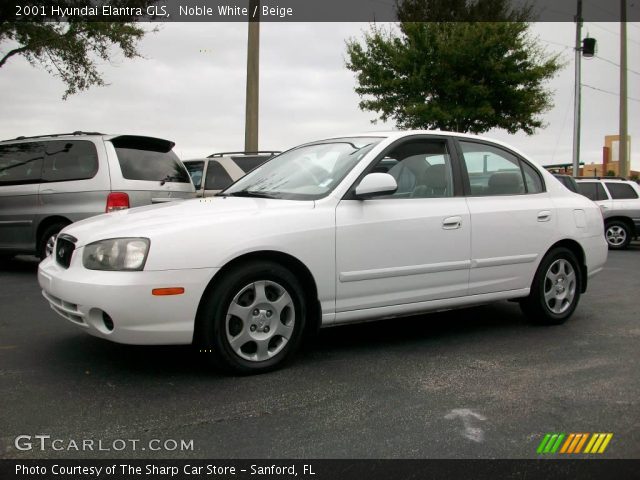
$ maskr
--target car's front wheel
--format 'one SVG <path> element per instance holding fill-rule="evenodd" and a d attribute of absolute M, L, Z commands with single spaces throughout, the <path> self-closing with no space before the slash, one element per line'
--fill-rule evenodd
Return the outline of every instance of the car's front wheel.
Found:
<path fill-rule="evenodd" d="M 615 221 L 607 222 L 605 228 L 605 238 L 610 249 L 615 250 L 619 250 L 627 248 L 631 240 L 631 232 L 629 227 L 624 221 Z"/>
<path fill-rule="evenodd" d="M 305 324 L 306 311 L 304 294 L 297 279 L 288 269 L 274 262 L 260 261 L 241 265 L 215 281 L 215 285 L 205 293 L 197 318 L 196 344 L 200 353 L 209 356 L 216 366 L 227 372 L 242 374 L 262 373 L 278 368 L 291 358 L 300 345 Z"/>
<path fill-rule="evenodd" d="M 540 264 L 534 278 L 529 296 L 520 302 L 521 307 L 526 316 L 535 324 L 555 325 L 563 323 L 573 314 L 579 301 L 582 281 L 580 267 L 575 255 L 568 248 L 559 247 L 549 251 Z"/>

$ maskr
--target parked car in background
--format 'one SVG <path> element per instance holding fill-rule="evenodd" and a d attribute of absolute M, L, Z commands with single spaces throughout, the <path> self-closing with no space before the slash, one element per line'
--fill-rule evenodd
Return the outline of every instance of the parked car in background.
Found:
<path fill-rule="evenodd" d="M 255 169 L 215 197 L 117 213 L 72 224 L 61 233 L 56 244 L 57 254 L 40 263 L 38 277 L 44 296 L 57 313 L 86 332 L 116 342 L 135 344 L 196 344 L 203 359 L 231 372 L 262 373 L 282 365 L 299 348 L 302 338 L 319 327 L 387 318 L 511 299 L 519 301 L 524 313 L 536 324 L 561 324 L 573 314 L 591 276 L 602 270 L 608 254 L 599 206 L 562 186 L 551 174 L 507 145 L 470 135 L 423 131 L 395 131 L 324 139 L 288 150 Z M 388 327 L 402 329 L 400 319 Z"/>
<path fill-rule="evenodd" d="M 632 239 L 640 236 L 640 186 L 635 182 L 620 178 L 606 177 L 577 178 L 578 192 L 600 205 L 605 223 L 604 231 L 606 240 L 610 249 L 618 250 L 627 248 Z"/>
<path fill-rule="evenodd" d="M 174 142 L 157 138 L 133 135 L 107 135 L 95 132 L 78 132 L 17 138 L 0 142 L 0 255 L 33 254 L 43 258 L 51 253 L 58 232 L 71 223 L 99 214 L 133 207 L 195 197 L 195 189 L 185 168 L 173 151 Z"/>
<path fill-rule="evenodd" d="M 575 180 L 572 176 L 568 175 L 560 174 L 553 174 L 555 178 L 557 178 L 566 188 L 575 193 L 579 193 L 577 184 Z"/>
<path fill-rule="evenodd" d="M 233 152 L 215 153 L 203 159 L 197 159 L 185 160 L 184 163 L 191 176 L 198 197 L 206 197 L 215 195 L 226 188 L 250 171 L 281 152 L 275 151 L 260 151 L 258 152 Z"/>

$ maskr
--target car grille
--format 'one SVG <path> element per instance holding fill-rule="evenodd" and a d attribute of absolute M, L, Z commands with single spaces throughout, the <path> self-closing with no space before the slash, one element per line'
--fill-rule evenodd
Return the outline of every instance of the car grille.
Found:
<path fill-rule="evenodd" d="M 57 263 L 63 267 L 68 268 L 70 264 L 71 260 L 75 247 L 74 243 L 68 237 L 60 236 L 57 238 L 56 245 L 55 258 Z"/>

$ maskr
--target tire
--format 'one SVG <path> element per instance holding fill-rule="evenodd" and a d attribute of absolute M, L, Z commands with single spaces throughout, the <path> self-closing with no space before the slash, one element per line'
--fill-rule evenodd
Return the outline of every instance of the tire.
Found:
<path fill-rule="evenodd" d="M 626 249 L 629 245 L 632 238 L 632 234 L 629 225 L 622 221 L 615 220 L 606 223 L 605 228 L 605 236 L 609 249 L 614 250 L 619 250 Z"/>
<path fill-rule="evenodd" d="M 564 323 L 574 312 L 579 302 L 582 283 L 580 266 L 574 254 L 569 249 L 561 247 L 550 250 L 540 264 L 534 278 L 529 296 L 520 302 L 521 308 L 526 317 L 534 324 L 547 325 L 558 325 Z"/>
<path fill-rule="evenodd" d="M 49 248 L 53 249 L 53 244 L 48 243 L 52 241 L 55 242 L 55 239 L 60 231 L 68 225 L 68 223 L 59 222 L 50 225 L 43 231 L 38 241 L 36 255 L 42 260 L 46 258 L 53 251 L 49 251 Z"/>
<path fill-rule="evenodd" d="M 277 369 L 289 362 L 300 345 L 305 328 L 306 312 L 305 296 L 295 275 L 279 264 L 268 261 L 257 261 L 240 265 L 222 278 L 216 280 L 213 286 L 205 291 L 197 316 L 195 344 L 200 354 L 207 355 L 213 365 L 224 372 L 243 375 L 263 373 Z"/>

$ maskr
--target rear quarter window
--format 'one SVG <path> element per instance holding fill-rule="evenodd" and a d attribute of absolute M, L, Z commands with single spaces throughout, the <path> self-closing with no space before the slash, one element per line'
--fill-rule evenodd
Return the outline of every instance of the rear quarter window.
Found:
<path fill-rule="evenodd" d="M 127 137 L 117 137 L 112 140 L 122 172 L 123 178 L 131 180 L 141 180 L 162 182 L 191 183 L 190 177 L 186 169 L 172 150 L 173 143 L 162 140 L 129 136 Z"/>
<path fill-rule="evenodd" d="M 204 161 L 192 161 L 188 162 L 184 162 L 185 167 L 186 167 L 193 182 L 194 186 L 197 190 L 201 188 L 204 168 Z"/>
<path fill-rule="evenodd" d="M 612 199 L 638 199 L 638 194 L 631 185 L 623 183 L 606 182 L 606 186 L 609 191 L 611 195 Z"/>

